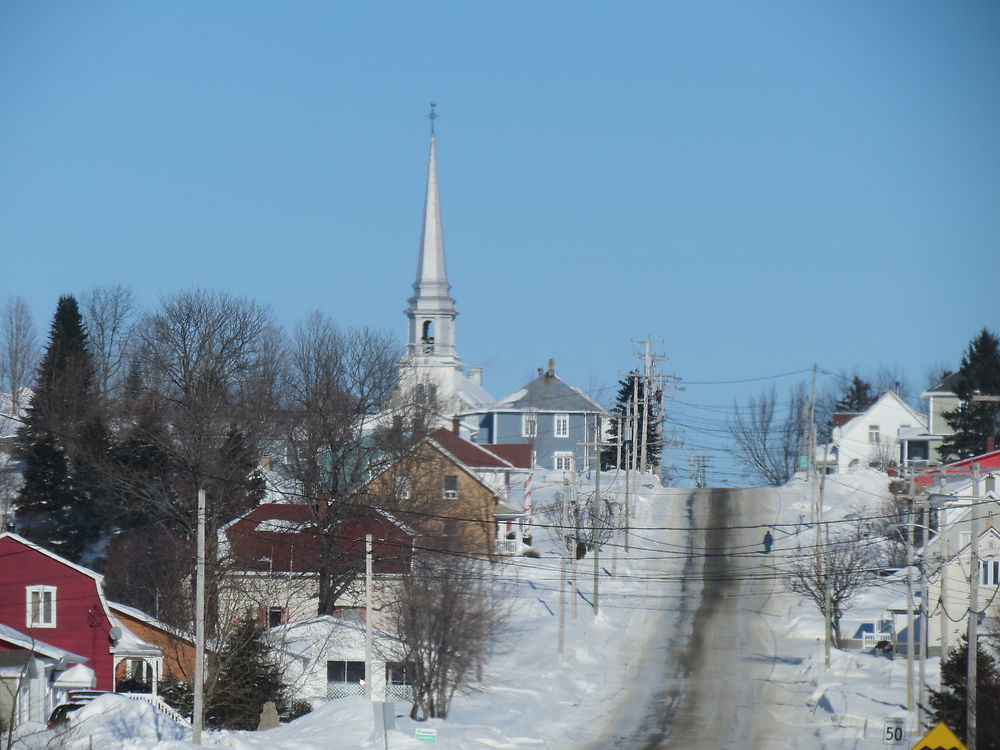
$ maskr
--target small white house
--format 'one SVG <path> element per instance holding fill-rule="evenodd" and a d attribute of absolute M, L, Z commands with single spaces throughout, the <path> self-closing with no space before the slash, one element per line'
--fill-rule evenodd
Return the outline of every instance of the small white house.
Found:
<path fill-rule="evenodd" d="M 901 455 L 901 436 L 909 436 L 914 427 L 926 432 L 927 418 L 910 407 L 894 392 L 886 391 L 867 410 L 848 419 L 833 428 L 830 454 L 835 457 L 837 473 L 842 473 L 855 468 L 871 466 L 883 468 L 892 463 L 899 464 L 905 460 Z"/>
<path fill-rule="evenodd" d="M 292 695 L 295 699 L 334 698 L 365 695 L 367 682 L 371 682 L 372 700 L 408 702 L 412 694 L 406 665 L 392 661 L 394 638 L 383 630 L 375 628 L 371 675 L 366 670 L 366 634 L 364 624 L 325 615 L 309 619 L 292 622 L 271 629 L 266 633 L 274 655 Z"/>

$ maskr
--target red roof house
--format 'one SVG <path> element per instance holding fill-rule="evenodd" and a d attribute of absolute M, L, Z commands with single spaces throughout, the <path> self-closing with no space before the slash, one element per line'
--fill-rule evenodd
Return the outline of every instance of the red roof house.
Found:
<path fill-rule="evenodd" d="M 94 671 L 97 690 L 114 691 L 114 668 L 116 663 L 133 659 L 153 661 L 157 676 L 162 656 L 158 648 L 142 641 L 124 627 L 110 612 L 103 591 L 103 575 L 69 561 L 13 533 L 1 533 L 0 539 L 0 623 L 36 641 L 69 653 L 68 666 L 77 663 L 75 655 L 84 657 L 88 668 Z M 9 640 L 0 640 L 0 651 L 19 647 Z"/>
<path fill-rule="evenodd" d="M 1000 469 L 1000 449 L 973 457 L 957 461 L 927 470 L 916 477 L 915 481 L 919 484 L 930 485 L 936 482 L 940 473 L 945 480 L 952 479 L 966 479 L 971 475 L 973 464 L 977 464 L 981 472 L 985 473 L 992 470 Z"/>

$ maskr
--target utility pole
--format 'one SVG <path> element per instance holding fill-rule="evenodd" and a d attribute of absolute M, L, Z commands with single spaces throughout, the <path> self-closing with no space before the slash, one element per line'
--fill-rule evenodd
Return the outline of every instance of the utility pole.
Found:
<path fill-rule="evenodd" d="M 979 534 L 978 501 L 980 494 L 980 468 L 978 463 L 972 462 L 972 488 L 973 500 L 970 510 L 971 537 L 970 544 L 970 579 L 969 610 L 967 622 L 967 643 L 968 649 L 967 662 L 966 705 L 966 743 L 968 750 L 976 750 L 976 721 L 978 633 L 978 589 L 980 573 L 979 568 L 978 541 Z"/>
<path fill-rule="evenodd" d="M 600 463 L 600 448 L 612 445 L 596 439 L 593 443 L 582 443 L 581 445 L 594 448 L 595 462 L 595 470 L 594 474 L 595 482 L 594 498 L 591 504 L 591 539 L 594 562 L 593 567 L 593 606 L 595 617 L 599 612 L 599 589 L 600 555 L 599 522 L 603 500 L 601 496 L 600 483 L 601 468 Z"/>
<path fill-rule="evenodd" d="M 565 477 L 564 482 L 561 523 L 562 527 L 562 544 L 560 570 L 560 592 L 558 646 L 558 653 L 559 665 L 562 666 L 564 651 L 566 596 L 566 588 L 569 583 L 568 577 L 570 545 L 569 524 L 569 478 Z M 572 474 L 575 474 L 575 453 L 572 459 Z"/>
<path fill-rule="evenodd" d="M 368 699 L 372 700 L 373 684 L 373 664 L 372 660 L 373 644 L 373 625 L 372 621 L 373 603 L 373 581 L 372 534 L 368 533 L 365 538 L 365 598 L 366 602 L 365 631 L 365 694 Z"/>
<path fill-rule="evenodd" d="M 911 475 L 910 482 L 910 495 L 907 499 L 907 555 L 906 559 L 907 571 L 907 711 L 912 716 L 914 709 L 913 673 L 914 659 L 914 618 L 913 609 L 914 605 L 913 588 L 913 529 L 912 506 L 913 498 L 912 494 L 913 480 Z"/>
<path fill-rule="evenodd" d="M 829 551 L 830 547 L 829 524 L 825 524 L 825 529 L 827 554 L 825 557 L 824 590 L 824 608 L 825 654 L 825 668 L 829 670 L 830 666 L 832 636 L 832 592 L 830 578 L 831 573 L 830 566 L 830 558 Z"/>
<path fill-rule="evenodd" d="M 808 434 L 809 438 L 808 443 L 809 454 L 807 460 L 807 467 L 812 493 L 815 517 L 818 523 L 822 516 L 821 501 L 819 497 L 815 457 L 817 437 L 816 428 L 816 389 L 817 365 L 815 362 L 812 369 L 812 381 L 809 411 Z"/>
<path fill-rule="evenodd" d="M 683 448 L 684 445 L 683 440 L 677 440 L 677 432 L 675 428 L 671 428 L 670 438 L 664 441 L 664 445 L 668 447 L 668 463 L 667 486 L 674 487 L 675 469 L 673 447 Z"/>
<path fill-rule="evenodd" d="M 200 746 L 204 717 L 205 617 L 206 512 L 206 491 L 199 488 L 197 508 L 197 554 L 196 561 L 195 666 L 192 729 L 192 743 Z"/>

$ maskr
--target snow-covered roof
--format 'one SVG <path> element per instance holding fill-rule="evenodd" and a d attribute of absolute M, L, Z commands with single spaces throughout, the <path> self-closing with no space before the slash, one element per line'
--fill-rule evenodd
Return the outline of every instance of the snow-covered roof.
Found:
<path fill-rule="evenodd" d="M 530 411 L 604 413 L 604 409 L 586 395 L 578 388 L 568 385 L 550 370 L 542 373 L 524 387 L 497 402 L 491 407 L 489 411 Z"/>
<path fill-rule="evenodd" d="M 0 622 L 0 641 L 4 641 L 17 647 L 40 654 L 53 659 L 79 663 L 86 662 L 87 658 L 44 642 Z"/>

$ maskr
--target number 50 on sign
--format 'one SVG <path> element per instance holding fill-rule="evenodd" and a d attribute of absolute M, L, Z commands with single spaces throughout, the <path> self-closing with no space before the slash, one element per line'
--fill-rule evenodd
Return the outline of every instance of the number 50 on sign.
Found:
<path fill-rule="evenodd" d="M 905 719 L 901 717 L 893 717 L 891 718 L 886 718 L 883 736 L 883 744 L 887 747 L 906 747 L 905 734 Z"/>

